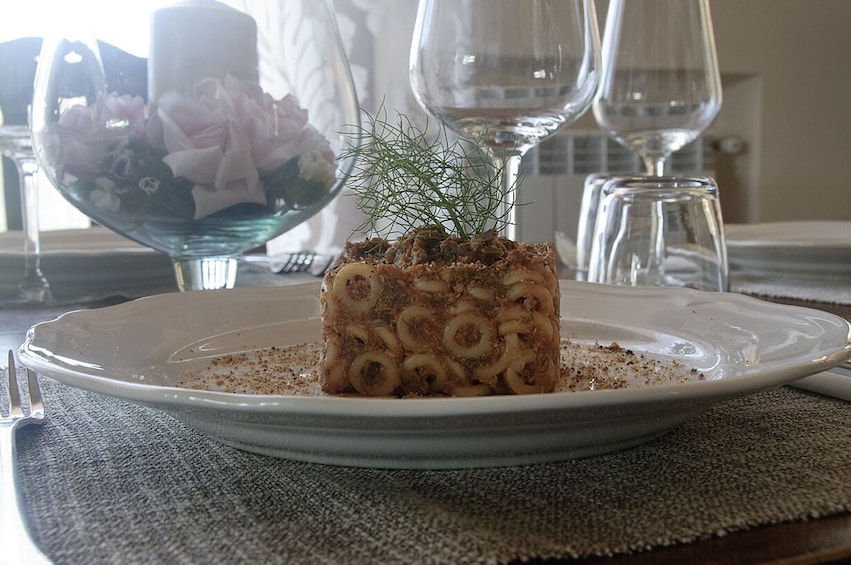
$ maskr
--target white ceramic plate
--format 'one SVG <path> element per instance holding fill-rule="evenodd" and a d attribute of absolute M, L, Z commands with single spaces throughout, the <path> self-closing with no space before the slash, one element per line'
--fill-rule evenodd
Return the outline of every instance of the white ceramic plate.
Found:
<path fill-rule="evenodd" d="M 134 242 L 102 227 L 85 229 L 48 231 L 41 234 L 41 269 L 57 295 L 78 295 L 85 290 L 102 289 L 106 292 L 115 289 L 122 291 L 127 296 L 137 296 L 170 290 L 177 288 L 170 259 L 164 255 Z M 19 284 L 24 262 L 22 234 L 18 231 L 0 233 L 0 287 L 14 288 Z"/>
<path fill-rule="evenodd" d="M 238 448 L 279 457 L 343 465 L 400 468 L 452 468 L 525 464 L 594 455 L 637 445 L 659 436 L 719 401 L 778 386 L 836 365 L 851 354 L 851 329 L 844 319 L 821 311 L 772 304 L 736 294 L 706 293 L 682 289 L 631 288 L 562 281 L 563 336 L 581 342 L 617 343 L 662 359 L 677 359 L 705 373 L 707 380 L 651 387 L 507 397 L 406 399 L 253 395 L 179 389 L 170 385 L 188 370 L 208 366 L 212 356 L 318 339 L 318 283 L 280 287 L 165 294 L 97 310 L 76 311 L 32 328 L 19 353 L 24 364 L 61 382 L 161 409 L 187 424 Z"/>
<path fill-rule="evenodd" d="M 788 222 L 746 224 L 729 224 L 725 226 L 729 260 L 731 268 L 745 272 L 783 272 L 816 276 L 831 275 L 851 275 L 851 222 L 833 221 L 794 221 Z"/>

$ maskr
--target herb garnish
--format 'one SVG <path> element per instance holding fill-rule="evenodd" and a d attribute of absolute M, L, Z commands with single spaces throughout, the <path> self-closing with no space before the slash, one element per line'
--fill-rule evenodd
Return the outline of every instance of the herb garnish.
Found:
<path fill-rule="evenodd" d="M 450 139 L 445 124 L 441 123 L 437 135 L 431 138 L 426 130 L 421 130 L 405 115 L 398 113 L 396 122 L 389 121 L 383 108 L 375 115 L 366 114 L 366 124 L 355 129 L 361 144 L 349 146 L 340 158 L 354 157 L 356 162 L 349 183 L 356 205 L 367 218 L 356 230 L 387 238 L 392 234 L 407 233 L 424 226 L 444 225 L 448 233 L 466 242 L 490 229 L 502 230 L 507 222 L 500 181 L 504 168 L 492 164 L 487 158 L 486 147 L 480 138 L 465 141 Z"/>

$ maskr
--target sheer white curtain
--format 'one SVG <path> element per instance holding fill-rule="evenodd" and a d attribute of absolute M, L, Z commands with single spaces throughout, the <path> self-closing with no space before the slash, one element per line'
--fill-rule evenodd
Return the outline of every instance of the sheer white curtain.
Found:
<path fill-rule="evenodd" d="M 342 37 L 349 59 L 362 110 L 374 114 L 382 104 L 391 116 L 399 111 L 421 125 L 425 125 L 426 115 L 414 99 L 408 80 L 408 56 L 417 7 L 417 0 L 333 0 Z M 313 218 L 273 241 L 268 246 L 270 254 L 307 249 L 322 251 L 337 251 L 349 237 L 358 238 L 361 234 L 353 234 L 353 229 L 362 223 L 363 217 L 354 206 L 349 190 L 345 188 L 341 194 L 328 206 Z"/>

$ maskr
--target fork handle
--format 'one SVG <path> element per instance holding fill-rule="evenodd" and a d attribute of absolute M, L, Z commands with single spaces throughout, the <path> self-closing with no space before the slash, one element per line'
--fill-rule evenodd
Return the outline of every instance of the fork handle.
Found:
<path fill-rule="evenodd" d="M 39 549 L 35 546 L 30 537 L 23 519 L 18 499 L 18 494 L 15 484 L 15 449 L 14 426 L 5 426 L 0 429 L 0 537 L 3 541 L 2 555 L 0 561 L 4 559 L 10 559 L 9 563 L 20 563 L 49 564 L 50 562 Z"/>

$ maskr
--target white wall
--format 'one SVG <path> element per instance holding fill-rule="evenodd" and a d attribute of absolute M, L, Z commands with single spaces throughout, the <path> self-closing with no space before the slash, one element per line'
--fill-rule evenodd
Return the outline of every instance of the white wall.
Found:
<path fill-rule="evenodd" d="M 719 62 L 724 75 L 738 79 L 714 128 L 717 133 L 725 133 L 745 122 L 748 135 L 756 134 L 756 138 L 746 138 L 749 148 L 747 168 L 747 219 L 751 221 L 773 221 L 799 219 L 830 219 L 851 220 L 851 78 L 851 0 L 711 0 Z M 742 115 L 752 110 L 756 115 Z"/>
<path fill-rule="evenodd" d="M 851 177 L 848 170 L 851 151 L 851 0 L 710 0 L 718 54 L 725 94 L 722 110 L 710 132 L 716 136 L 739 135 L 745 143 L 745 152 L 736 156 L 719 156 L 715 168 L 721 190 L 725 217 L 728 222 L 778 221 L 800 219 L 826 219 L 851 220 Z M 603 26 L 608 0 L 597 0 L 601 31 Z"/>

